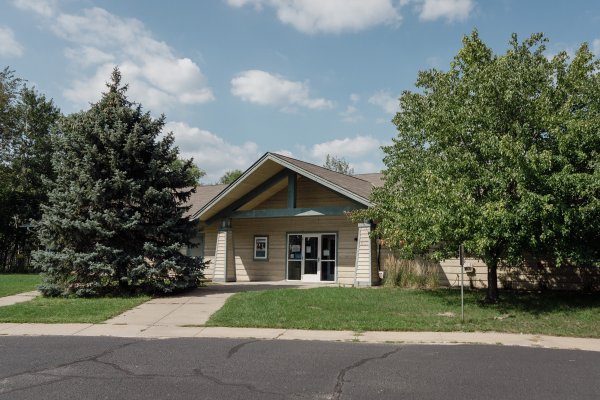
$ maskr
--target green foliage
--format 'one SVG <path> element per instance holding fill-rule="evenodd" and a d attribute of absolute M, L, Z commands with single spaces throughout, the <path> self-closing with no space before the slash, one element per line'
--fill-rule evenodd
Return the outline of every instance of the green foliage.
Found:
<path fill-rule="evenodd" d="M 37 246 L 35 238 L 24 226 L 40 217 L 40 206 L 47 198 L 44 177 L 52 178 L 51 156 L 52 152 L 50 134 L 52 128 L 61 114 L 51 100 L 24 85 L 22 80 L 14 77 L 14 72 L 6 68 L 0 74 L 0 210 L 0 271 L 23 271 L 26 267 L 30 249 Z"/>
<path fill-rule="evenodd" d="M 188 177 L 187 186 L 193 187 L 199 185 L 201 178 L 205 176 L 206 172 L 201 169 L 194 163 L 193 164 L 193 159 L 187 160 L 182 159 L 178 158 L 172 165 L 173 170 L 179 170 L 183 168 L 186 168 L 188 172 Z"/>
<path fill-rule="evenodd" d="M 384 261 L 384 267 L 385 275 L 383 281 L 383 286 L 390 287 L 417 288 L 425 288 L 430 289 L 437 288 L 439 284 L 438 268 L 437 263 L 426 260 L 407 260 L 401 259 L 391 256 Z"/>
<path fill-rule="evenodd" d="M 536 34 L 520 44 L 514 34 L 505 54 L 495 55 L 474 32 L 463 39 L 463 47 L 457 54 L 448 71 L 430 70 L 420 72 L 416 84 L 418 92 L 405 91 L 400 98 L 401 111 L 393 119 L 399 133 L 391 145 L 384 148 L 385 156 L 384 186 L 374 191 L 372 199 L 376 206 L 356 216 L 361 219 L 370 218 L 378 221 L 377 234 L 399 247 L 403 257 L 433 252 L 438 258 L 453 256 L 459 244 L 463 242 L 470 253 L 483 259 L 488 266 L 488 300 L 495 301 L 498 297 L 496 270 L 498 263 L 518 264 L 526 255 L 552 258 L 559 264 L 595 264 L 600 258 L 600 77 L 600 63 L 593 57 L 586 44 L 581 45 L 571 62 L 564 52 L 550 59 L 545 56 L 544 35 Z"/>
<path fill-rule="evenodd" d="M 220 178 L 218 183 L 221 184 L 229 184 L 236 180 L 242 173 L 242 171 L 238 169 L 233 169 L 235 170 L 228 171 Z"/>
<path fill-rule="evenodd" d="M 38 236 L 46 249 L 34 252 L 34 264 L 44 272 L 45 281 L 40 290 L 49 295 L 70 294 L 85 297 L 115 293 L 143 292 L 148 293 L 165 293 L 196 286 L 204 267 L 202 261 L 180 254 L 181 247 L 189 244 L 196 228 L 196 223 L 183 216 L 188 207 L 184 205 L 194 189 L 189 187 L 191 162 L 177 163 L 178 150 L 173 145 L 174 138 L 171 133 L 158 140 L 164 125 L 164 117 L 153 119 L 148 112 L 142 112 L 142 107 L 129 101 L 126 96 L 127 86 L 121 86 L 121 73 L 116 68 L 99 103 L 92 104 L 89 110 L 74 114 L 60 120 L 53 142 L 54 153 L 52 159 L 57 178 L 52 182 L 48 205 L 43 207 L 43 217 L 37 225 Z"/>
<path fill-rule="evenodd" d="M 327 154 L 325 162 L 323 165 L 323 167 L 336 172 L 348 175 L 354 175 L 354 169 L 350 167 L 349 163 L 342 157 L 338 158 L 338 157 Z"/>

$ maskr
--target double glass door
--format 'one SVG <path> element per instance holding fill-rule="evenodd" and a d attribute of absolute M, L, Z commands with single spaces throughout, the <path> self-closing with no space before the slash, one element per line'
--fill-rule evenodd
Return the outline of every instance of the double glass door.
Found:
<path fill-rule="evenodd" d="M 288 234 L 288 240 L 287 263 L 287 280 L 300 280 L 309 282 L 332 281 L 336 281 L 336 234 L 326 233 L 306 233 L 302 234 Z"/>

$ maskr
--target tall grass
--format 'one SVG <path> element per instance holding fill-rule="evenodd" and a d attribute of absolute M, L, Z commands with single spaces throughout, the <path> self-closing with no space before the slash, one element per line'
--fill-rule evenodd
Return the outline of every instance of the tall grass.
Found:
<path fill-rule="evenodd" d="M 432 289 L 439 287 L 439 267 L 437 263 L 433 261 L 424 259 L 416 259 L 410 260 L 397 258 L 393 255 L 389 255 L 384 261 L 383 267 L 385 274 L 383 281 L 383 285 L 389 287 L 418 288 L 425 288 Z"/>

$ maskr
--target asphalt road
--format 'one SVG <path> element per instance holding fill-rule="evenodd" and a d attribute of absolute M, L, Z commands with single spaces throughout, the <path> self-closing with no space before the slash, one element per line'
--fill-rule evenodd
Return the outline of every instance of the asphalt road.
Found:
<path fill-rule="evenodd" d="M 151 340 L 91 337 L 0 337 L 0 399 L 278 399 L 283 398 L 304 399 L 525 399 L 529 400 L 600 399 L 600 353 L 497 346 L 455 345 L 406 345 L 288 341 L 211 339 L 185 339 Z"/>

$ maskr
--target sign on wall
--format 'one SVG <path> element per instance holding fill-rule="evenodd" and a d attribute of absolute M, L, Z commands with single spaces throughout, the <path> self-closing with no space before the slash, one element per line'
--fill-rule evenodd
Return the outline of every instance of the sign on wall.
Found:
<path fill-rule="evenodd" d="M 268 236 L 254 236 L 254 260 L 268 260 Z"/>

